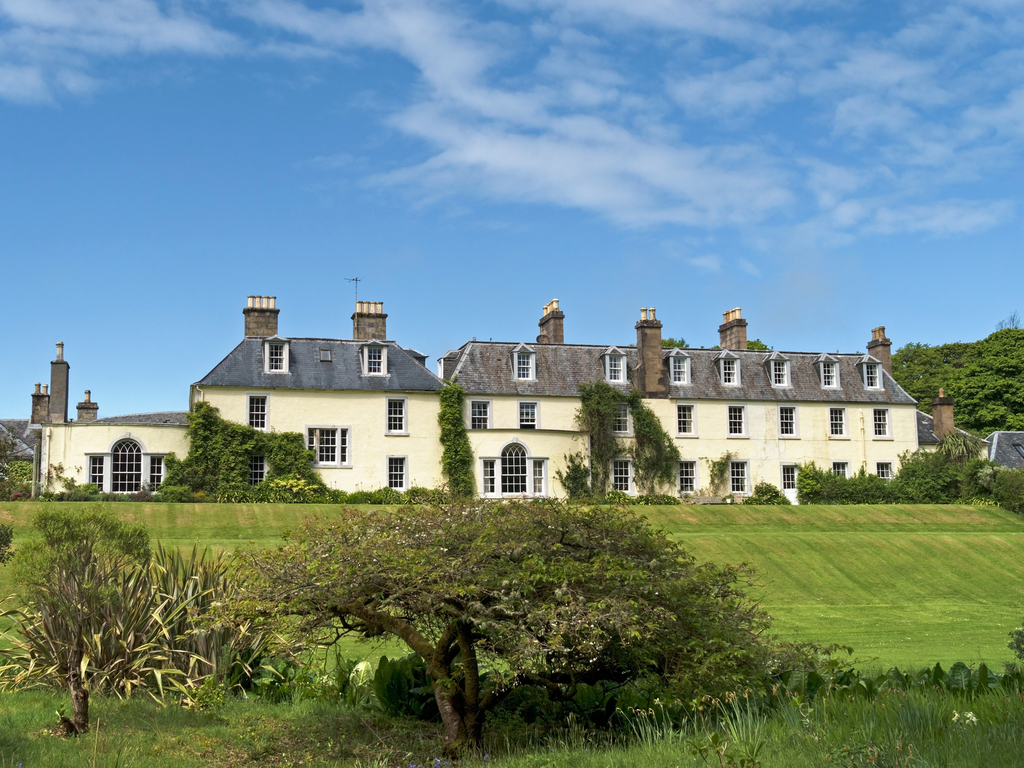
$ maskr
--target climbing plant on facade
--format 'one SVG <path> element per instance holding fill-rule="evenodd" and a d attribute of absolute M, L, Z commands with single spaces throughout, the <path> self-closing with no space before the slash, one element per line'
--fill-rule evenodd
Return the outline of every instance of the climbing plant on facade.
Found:
<path fill-rule="evenodd" d="M 438 415 L 438 423 L 440 427 L 440 441 L 442 445 L 442 471 L 447 480 L 451 493 L 458 497 L 472 496 L 474 492 L 473 453 L 466 430 L 464 412 L 465 392 L 453 379 L 440 390 L 440 405 Z"/>
<path fill-rule="evenodd" d="M 655 413 L 644 403 L 641 394 L 634 389 L 626 398 L 632 418 L 634 440 L 628 451 L 633 461 L 634 482 L 639 491 L 646 494 L 655 494 L 662 486 L 674 486 L 679 471 L 680 453 L 672 438 L 667 433 Z"/>

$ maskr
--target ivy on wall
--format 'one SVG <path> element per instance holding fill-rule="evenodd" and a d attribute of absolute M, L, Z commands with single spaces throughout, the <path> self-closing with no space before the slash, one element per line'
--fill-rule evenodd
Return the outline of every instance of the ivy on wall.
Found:
<path fill-rule="evenodd" d="M 442 471 L 447 480 L 450 492 L 457 497 L 473 496 L 474 490 L 473 453 L 466 430 L 464 413 L 465 391 L 452 379 L 440 391 L 440 405 L 438 415 L 438 423 L 440 427 L 440 441 L 442 445 Z"/>
<path fill-rule="evenodd" d="M 638 490 L 646 494 L 655 494 L 663 486 L 675 487 L 681 456 L 674 441 L 668 434 L 655 414 L 643 401 L 641 395 L 636 389 L 626 397 L 632 417 L 634 440 L 628 452 L 633 461 L 634 482 Z"/>
<path fill-rule="evenodd" d="M 172 452 L 165 459 L 167 475 L 161 490 L 181 487 L 210 499 L 227 500 L 246 496 L 250 491 L 250 459 L 254 456 L 265 457 L 266 480 L 291 480 L 316 489 L 325 489 L 324 483 L 311 466 L 312 452 L 307 449 L 303 435 L 296 432 L 265 432 L 223 419 L 215 407 L 205 402 L 197 402 L 188 417 L 189 453 L 184 459 L 178 459 Z"/>

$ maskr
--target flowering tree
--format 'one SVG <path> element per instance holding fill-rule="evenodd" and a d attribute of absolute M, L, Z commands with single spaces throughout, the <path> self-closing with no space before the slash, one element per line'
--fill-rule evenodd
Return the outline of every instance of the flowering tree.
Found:
<path fill-rule="evenodd" d="M 279 548 L 250 552 L 240 574 L 240 599 L 231 606 L 238 618 L 294 627 L 295 638 L 313 642 L 350 633 L 399 638 L 425 661 L 443 723 L 446 750 L 450 753 L 479 743 L 486 713 L 520 685 L 542 685 L 554 698 L 571 698 L 579 684 L 611 679 L 625 682 L 642 674 L 658 674 L 681 694 L 722 693 L 752 681 L 764 668 L 768 645 L 761 635 L 768 618 L 744 598 L 739 584 L 746 570 L 697 563 L 673 542 L 629 510 L 517 501 L 500 504 L 469 501 L 452 506 L 410 507 L 393 512 L 376 509 L 344 509 L 336 519 L 311 519 Z"/>

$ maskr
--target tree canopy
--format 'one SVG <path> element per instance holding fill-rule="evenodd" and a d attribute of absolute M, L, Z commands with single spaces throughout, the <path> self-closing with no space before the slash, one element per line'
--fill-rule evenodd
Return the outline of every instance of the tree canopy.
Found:
<path fill-rule="evenodd" d="M 328 642 L 344 634 L 397 637 L 425 661 L 444 726 L 447 752 L 478 744 L 486 713 L 520 686 L 542 686 L 553 698 L 571 698 L 579 684 L 657 675 L 679 696 L 720 695 L 753 682 L 767 666 L 766 615 L 743 596 L 745 569 L 698 563 L 669 538 L 630 510 L 520 501 L 501 503 L 467 501 L 451 506 L 410 507 L 394 511 L 347 508 L 331 519 L 311 519 L 277 548 L 250 552 L 241 570 L 239 598 L 229 607 L 240 620 L 262 622 L 275 628 L 291 627 L 294 638 L 307 643 Z"/>
<path fill-rule="evenodd" d="M 930 400 L 938 396 L 940 387 L 954 400 L 956 426 L 982 436 L 998 430 L 1024 430 L 1024 329 L 1006 328 L 976 342 L 959 342 L 936 346 L 912 342 L 899 349 L 893 357 L 893 376 L 904 389 L 917 400 L 922 411 L 930 412 Z"/>

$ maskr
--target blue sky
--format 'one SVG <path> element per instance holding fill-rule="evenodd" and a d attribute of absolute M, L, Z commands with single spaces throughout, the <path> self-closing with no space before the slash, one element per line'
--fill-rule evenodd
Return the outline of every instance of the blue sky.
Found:
<path fill-rule="evenodd" d="M 73 404 L 88 387 L 104 414 L 186 408 L 188 388 L 240 341 L 247 294 L 277 295 L 282 335 L 349 337 L 354 297 L 348 278 L 361 277 L 360 298 L 385 302 L 391 338 L 436 357 L 472 338 L 532 341 L 543 304 L 557 296 L 566 315 L 566 341 L 630 344 L 640 307 L 656 306 L 666 334 L 685 337 L 694 347 L 715 345 L 723 311 L 741 305 L 752 335 L 781 350 L 862 350 L 874 325 L 885 325 L 895 344 L 978 339 L 1023 305 L 1021 231 L 1024 130 L 1024 3 L 1007 1 L 874 3 L 785 0 L 553 0 L 328 2 L 274 0 L 0 0 L 0 329 L 13 351 L 0 369 L 0 416 L 27 417 L 33 382 L 46 381 L 55 341 L 67 343 Z"/>

